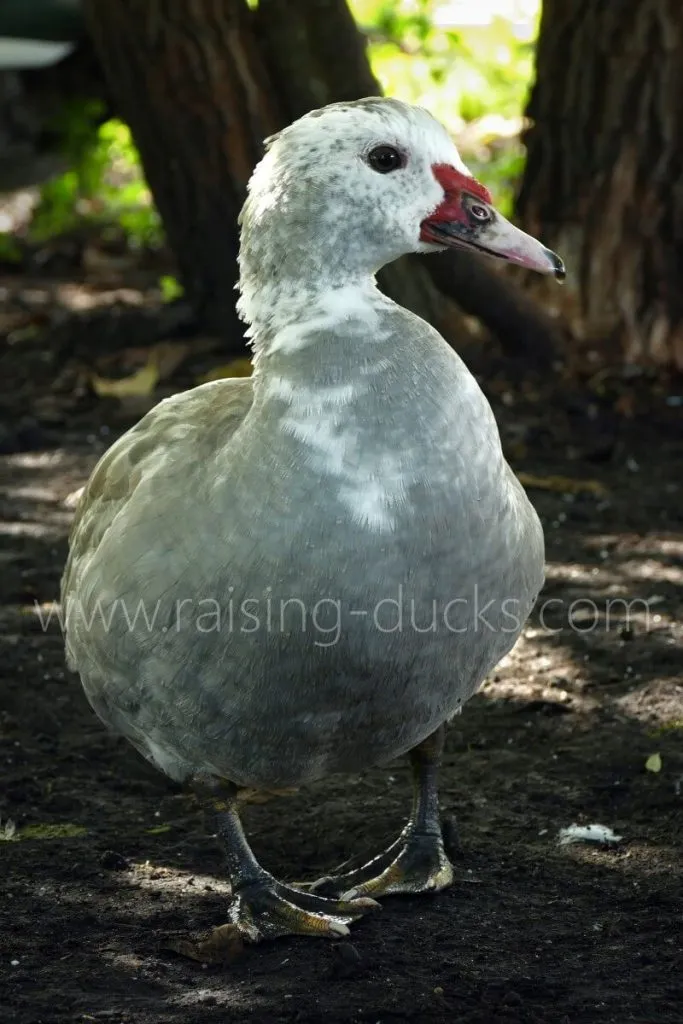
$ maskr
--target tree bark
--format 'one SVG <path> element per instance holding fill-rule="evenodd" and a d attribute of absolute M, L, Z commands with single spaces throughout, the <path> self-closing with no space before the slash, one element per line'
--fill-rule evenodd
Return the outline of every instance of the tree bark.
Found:
<path fill-rule="evenodd" d="M 251 12 L 242 0 L 86 0 L 85 8 L 89 26 L 120 111 L 129 124 L 180 270 L 180 277 L 201 323 L 210 331 L 225 338 L 228 351 L 241 352 L 244 346 L 244 329 L 235 312 L 238 243 L 237 220 L 250 174 L 260 155 L 262 139 L 282 126 L 282 118 L 251 32 Z"/>
<path fill-rule="evenodd" d="M 562 310 L 569 318 L 574 334 L 607 357 L 615 346 L 623 361 L 683 365 L 683 18 L 681 0 L 622 0 L 618 4 L 597 0 L 544 0 L 537 56 L 537 79 L 529 101 L 528 161 L 517 208 L 527 230 L 539 236 L 566 259 L 568 291 Z"/>

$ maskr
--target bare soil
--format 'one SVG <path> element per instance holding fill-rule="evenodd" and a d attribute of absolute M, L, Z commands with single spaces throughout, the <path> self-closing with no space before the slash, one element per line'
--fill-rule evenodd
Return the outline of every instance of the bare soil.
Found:
<path fill-rule="evenodd" d="M 249 948 L 233 964 L 201 965 L 167 951 L 168 940 L 224 922 L 228 896 L 220 852 L 192 798 L 144 763 L 124 741 L 107 734 L 87 705 L 77 679 L 66 672 L 57 620 L 44 630 L 35 609 L 56 600 L 71 513 L 69 496 L 85 479 L 102 451 L 134 416 L 114 400 L 54 395 L 66 352 L 12 326 L 0 351 L 3 456 L 0 462 L 0 635 L 1 832 L 0 1009 L 15 1024 L 277 1022 L 399 1021 L 528 1024 L 662 1024 L 682 1021 L 681 852 L 683 833 L 683 684 L 681 669 L 683 590 L 683 430 L 673 384 L 610 382 L 571 387 L 559 378 L 542 382 L 478 356 L 512 463 L 537 479 L 529 490 L 545 524 L 548 547 L 548 586 L 523 639 L 451 727 L 441 785 L 443 815 L 457 821 L 457 884 L 440 896 L 387 899 L 382 911 L 357 923 L 346 941 L 295 939 Z M 356 777 L 330 779 L 292 797 L 249 808 L 246 824 L 257 855 L 278 877 L 315 878 L 355 853 L 375 853 L 393 838 L 408 810 L 411 788 L 406 764 Z M 559 828 L 596 821 L 623 837 L 612 846 L 558 844 Z M 59 319 L 61 339 L 85 327 Z M 558 475 L 585 484 L 577 494 Z M 658 753 L 660 771 L 645 766 Z M 171 386 L 190 386 L 180 375 Z"/>

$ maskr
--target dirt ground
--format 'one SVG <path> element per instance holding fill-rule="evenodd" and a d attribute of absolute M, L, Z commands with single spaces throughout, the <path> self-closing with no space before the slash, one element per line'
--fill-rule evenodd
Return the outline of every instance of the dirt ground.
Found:
<path fill-rule="evenodd" d="M 233 964 L 203 966 L 165 950 L 172 937 L 199 932 L 224 921 L 227 897 L 220 852 L 192 798 L 148 767 L 125 742 L 107 734 L 87 705 L 77 680 L 66 672 L 58 623 L 42 628 L 35 604 L 45 613 L 57 596 L 74 490 L 83 483 L 98 456 L 137 414 L 84 392 L 70 404 L 54 397 L 55 383 L 74 345 L 63 343 L 86 329 L 64 314 L 48 324 L 59 342 L 50 347 L 20 324 L 23 302 L 0 347 L 2 420 L 0 472 L 1 793 L 0 1016 L 17 1024 L 275 1022 L 399 1021 L 528 1024 L 662 1024 L 682 1020 L 681 841 L 683 837 L 683 681 L 680 670 L 683 610 L 683 420 L 672 381 L 654 390 L 646 380 L 571 389 L 558 378 L 530 381 L 508 368 L 487 369 L 485 378 L 511 462 L 530 477 L 530 492 L 547 528 L 548 586 L 522 640 L 450 729 L 440 792 L 444 815 L 457 821 L 457 884 L 439 896 L 387 899 L 382 911 L 357 923 L 346 941 L 296 939 L 250 948 Z M 257 855 L 270 870 L 286 879 L 317 877 L 356 852 L 375 853 L 392 839 L 408 810 L 411 789 L 405 763 L 355 778 L 333 778 L 292 797 L 249 808 L 246 824 Z M 614 846 L 558 844 L 559 828 L 598 822 L 623 837 Z M 556 475 L 583 483 L 578 492 Z"/>

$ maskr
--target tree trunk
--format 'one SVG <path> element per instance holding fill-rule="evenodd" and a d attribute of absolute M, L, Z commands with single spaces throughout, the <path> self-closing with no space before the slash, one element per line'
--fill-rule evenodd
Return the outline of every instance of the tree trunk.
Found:
<path fill-rule="evenodd" d="M 237 220 L 251 171 L 260 155 L 262 139 L 280 127 L 283 122 L 251 32 L 251 12 L 241 0 L 85 0 L 86 16 L 120 112 L 129 124 L 179 268 L 181 280 L 203 326 L 226 339 L 227 351 L 242 352 L 244 344 L 243 327 L 235 312 L 238 243 Z"/>
<path fill-rule="evenodd" d="M 610 348 L 618 345 L 619 357 L 629 363 L 644 362 L 683 366 L 683 22 L 683 4 L 678 0 L 623 0 L 618 4 L 597 0 L 544 0 L 537 56 L 537 78 L 527 111 L 533 124 L 527 135 L 528 163 L 517 207 L 526 228 L 560 253 L 567 263 L 569 293 L 564 303 L 574 334 L 609 358 Z"/>

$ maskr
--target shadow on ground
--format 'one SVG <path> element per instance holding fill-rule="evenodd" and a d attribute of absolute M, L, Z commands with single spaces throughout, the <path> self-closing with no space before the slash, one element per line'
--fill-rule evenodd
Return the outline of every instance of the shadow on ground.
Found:
<path fill-rule="evenodd" d="M 5 898 L 0 904 L 2 1005 L 16 1024 L 63 1024 L 83 1021 L 206 1024 L 210 1021 L 401 1021 L 532 1024 L 662 1024 L 681 1020 L 680 923 L 683 760 L 680 741 L 683 710 L 680 659 L 683 565 L 680 468 L 681 436 L 649 420 L 622 425 L 610 459 L 598 462 L 569 451 L 574 421 L 550 387 L 543 399 L 493 400 L 517 468 L 545 478 L 553 474 L 599 479 L 604 494 L 533 491 L 548 538 L 549 582 L 524 637 L 450 730 L 441 793 L 444 814 L 457 818 L 460 845 L 457 886 L 436 898 L 387 899 L 383 910 L 355 925 L 347 942 L 292 940 L 252 949 L 231 966 L 202 967 L 163 950 L 168 938 L 211 927 L 224 919 L 227 897 L 219 854 L 191 798 L 150 769 L 124 742 L 105 734 L 65 666 L 57 619 L 41 624 L 35 605 L 48 615 L 58 588 L 71 512 L 65 502 L 122 424 L 106 427 L 106 409 L 54 428 L 50 445 L 5 455 L 0 466 L 0 566 L 2 819 L 16 822 L 19 838 L 0 843 Z M 408 768 L 401 763 L 354 779 L 333 778 L 293 797 L 250 808 L 247 823 L 258 857 L 283 878 L 315 877 L 356 852 L 376 853 L 402 824 L 409 800 Z M 624 838 L 614 849 L 557 845 L 557 830 L 574 822 L 607 824 Z M 647 771 L 646 760 L 658 752 L 662 770 Z"/>

